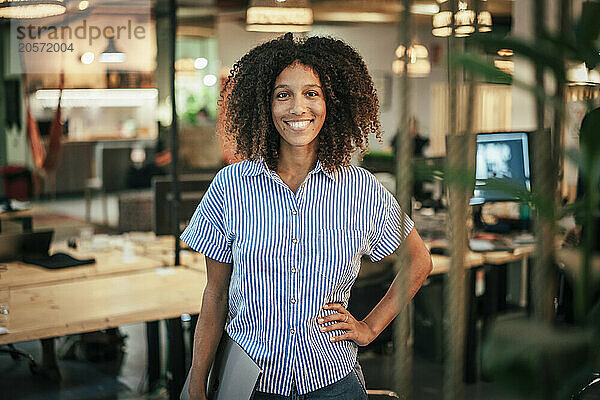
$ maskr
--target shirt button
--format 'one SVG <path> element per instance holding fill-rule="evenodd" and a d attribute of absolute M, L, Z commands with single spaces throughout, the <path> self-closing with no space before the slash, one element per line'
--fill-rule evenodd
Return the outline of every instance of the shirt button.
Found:
<path fill-rule="evenodd" d="M 302 186 L 300 187 L 305 188 L 305 184 L 304 183 L 300 185 Z"/>
<path fill-rule="evenodd" d="M 294 267 L 291 268 L 291 273 L 296 273 L 296 268 Z"/>
<path fill-rule="evenodd" d="M 292 215 L 297 215 L 297 211 L 295 210 L 293 210 L 291 211 Z"/>
<path fill-rule="evenodd" d="M 298 241 L 298 239 L 294 238 L 292 240 L 293 245 L 294 243 L 295 245 Z"/>
<path fill-rule="evenodd" d="M 293 305 L 294 303 L 295 305 L 296 301 L 294 298 L 290 298 L 292 299 L 290 300 Z"/>
<path fill-rule="evenodd" d="M 290 329 L 290 334 L 295 334 L 295 329 L 291 328 L 293 329 Z"/>

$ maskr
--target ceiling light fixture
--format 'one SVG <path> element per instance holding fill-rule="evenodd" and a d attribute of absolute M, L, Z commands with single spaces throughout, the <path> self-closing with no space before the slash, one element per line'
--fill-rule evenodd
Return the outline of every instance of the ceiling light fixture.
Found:
<path fill-rule="evenodd" d="M 154 88 L 142 88 L 130 89 L 121 88 L 117 89 L 62 89 L 61 105 L 66 107 L 127 107 L 139 106 L 149 104 L 156 104 L 158 99 L 158 90 Z M 34 101 L 38 102 L 43 107 L 55 107 L 61 93 L 60 89 L 40 89 L 35 92 Z"/>
<path fill-rule="evenodd" d="M 266 0 L 252 0 L 246 14 L 246 30 L 251 31 L 274 32 L 304 32 L 310 30 L 313 22 L 313 12 L 308 0 L 288 0 L 275 2 Z"/>
<path fill-rule="evenodd" d="M 491 13 L 487 10 L 487 2 L 482 3 L 485 8 L 485 9 L 479 12 L 478 17 L 478 31 L 483 33 L 487 32 L 491 32 L 492 28 L 492 17 Z"/>
<path fill-rule="evenodd" d="M 0 17 L 7 18 L 25 19 L 38 18 L 59 15 L 64 13 L 66 9 L 64 4 L 64 0 L 0 0 Z"/>
<path fill-rule="evenodd" d="M 436 4 L 413 4 L 411 7 L 411 13 L 415 14 L 424 15 L 434 15 L 440 11 L 439 6 Z"/>
<path fill-rule="evenodd" d="M 573 64 L 568 66 L 567 71 L 567 80 L 570 84 L 581 85 L 597 85 L 600 81 L 600 70 L 596 69 L 589 69 L 585 63 L 581 63 L 579 64 Z"/>
<path fill-rule="evenodd" d="M 512 60 L 508 59 L 500 59 L 496 58 L 498 59 L 494 59 L 494 67 L 508 74 L 513 75 L 514 73 L 514 63 Z"/>
<path fill-rule="evenodd" d="M 474 23 L 475 17 L 475 12 L 468 8 L 468 4 L 464 1 L 458 1 L 458 10 L 455 14 L 455 37 L 465 37 L 471 34 L 475 31 Z"/>
<path fill-rule="evenodd" d="M 413 42 L 405 55 L 405 48 L 402 44 L 398 46 L 395 52 L 397 58 L 392 65 L 393 72 L 397 75 L 404 75 L 404 68 L 405 60 L 408 59 L 408 63 L 406 67 L 407 71 L 409 77 L 424 77 L 429 75 L 431 68 L 430 62 L 428 58 L 428 51 L 426 47 L 415 42 Z"/>
<path fill-rule="evenodd" d="M 206 68 L 208 64 L 208 60 L 207 59 L 203 57 L 199 57 L 194 60 L 194 68 L 200 70 Z"/>
<path fill-rule="evenodd" d="M 515 52 L 511 49 L 508 49 L 504 48 L 497 51 L 497 54 L 502 57 L 511 57 L 514 53 Z"/>
<path fill-rule="evenodd" d="M 211 74 L 204 76 L 203 81 L 204 85 L 211 87 L 215 85 L 216 84 L 218 79 L 215 75 Z"/>
<path fill-rule="evenodd" d="M 98 61 L 102 63 L 123 63 L 126 59 L 126 54 L 121 52 L 117 50 L 114 40 L 111 36 L 108 41 L 108 44 L 105 50 L 99 55 Z"/>
<path fill-rule="evenodd" d="M 452 13 L 449 8 L 448 0 L 445 0 L 439 3 L 440 11 L 433 16 L 433 23 L 432 35 L 440 37 L 446 37 L 452 35 Z"/>
<path fill-rule="evenodd" d="M 483 33 L 492 31 L 492 17 L 488 9 L 486 0 L 480 1 L 480 9 L 477 15 L 473 9 L 469 7 L 469 2 L 466 0 L 458 0 L 458 9 L 454 15 L 451 12 L 448 0 L 438 0 L 440 11 L 433 16 L 432 27 L 433 36 L 446 37 L 451 35 L 454 27 L 454 37 L 465 37 L 473 33 L 477 30 Z"/>
<path fill-rule="evenodd" d="M 81 62 L 86 65 L 92 64 L 95 58 L 94 53 L 90 52 L 87 52 L 83 54 L 82 55 L 80 58 Z"/>

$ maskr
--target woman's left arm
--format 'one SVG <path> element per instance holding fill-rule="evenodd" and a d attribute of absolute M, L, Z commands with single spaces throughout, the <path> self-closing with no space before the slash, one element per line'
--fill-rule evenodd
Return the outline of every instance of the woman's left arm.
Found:
<path fill-rule="evenodd" d="M 344 334 L 331 338 L 332 341 L 352 340 L 360 346 L 364 346 L 372 342 L 389 324 L 406 304 L 400 304 L 402 285 L 397 274 L 390 287 L 385 295 L 367 316 L 361 321 L 356 320 L 340 303 L 330 303 L 325 305 L 324 309 L 336 310 L 337 313 L 319 319 L 318 324 L 324 324 L 333 321 L 337 322 L 328 326 L 321 326 L 321 332 L 336 330 L 346 330 Z M 407 256 L 407 267 L 410 271 L 409 292 L 409 299 L 412 299 L 432 270 L 432 263 L 430 253 L 414 227 L 403 243 L 405 247 Z"/>

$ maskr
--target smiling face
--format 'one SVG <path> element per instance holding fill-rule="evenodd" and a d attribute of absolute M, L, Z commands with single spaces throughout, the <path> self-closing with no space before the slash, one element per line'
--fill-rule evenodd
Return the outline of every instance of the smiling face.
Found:
<path fill-rule="evenodd" d="M 281 137 L 280 150 L 285 151 L 285 148 L 306 147 L 316 151 L 318 143 L 316 139 L 325 121 L 326 111 L 325 100 L 319 77 L 312 68 L 295 62 L 283 70 L 276 79 L 272 99 L 272 118 L 275 126 Z"/>

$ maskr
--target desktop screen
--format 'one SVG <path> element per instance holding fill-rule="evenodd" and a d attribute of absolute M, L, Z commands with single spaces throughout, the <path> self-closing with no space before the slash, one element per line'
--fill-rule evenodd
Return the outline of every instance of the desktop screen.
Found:
<path fill-rule="evenodd" d="M 522 190 L 530 191 L 530 170 L 528 136 L 526 132 L 504 132 L 500 133 L 477 134 L 476 166 L 476 182 L 473 197 L 470 202 L 471 205 L 482 204 L 486 202 L 519 200 L 516 195 L 500 188 L 492 188 L 489 184 L 489 179 L 499 179 L 504 180 L 513 187 Z"/>

